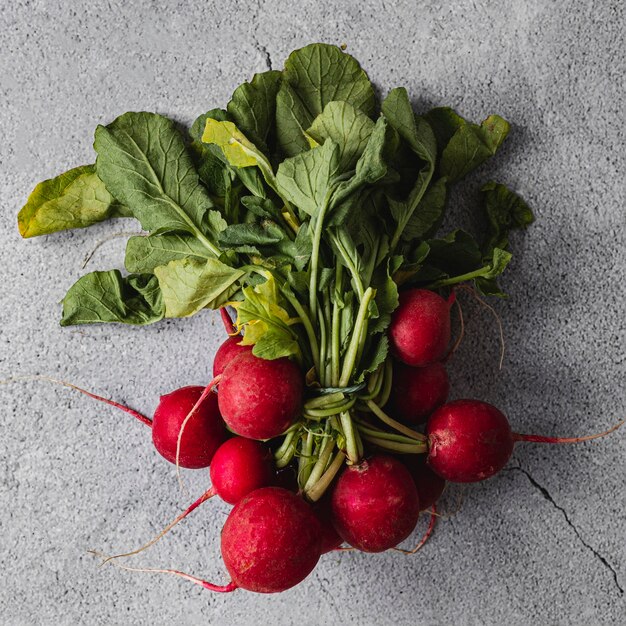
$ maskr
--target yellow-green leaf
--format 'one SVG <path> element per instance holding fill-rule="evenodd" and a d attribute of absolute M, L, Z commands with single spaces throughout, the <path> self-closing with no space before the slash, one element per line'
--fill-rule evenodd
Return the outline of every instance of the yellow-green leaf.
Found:
<path fill-rule="evenodd" d="M 109 218 L 129 215 L 128 211 L 112 197 L 96 173 L 93 164 L 74 168 L 54 178 L 43 181 L 36 186 L 18 215 L 18 228 L 22 237 L 29 238 L 69 229 L 86 227 Z"/>

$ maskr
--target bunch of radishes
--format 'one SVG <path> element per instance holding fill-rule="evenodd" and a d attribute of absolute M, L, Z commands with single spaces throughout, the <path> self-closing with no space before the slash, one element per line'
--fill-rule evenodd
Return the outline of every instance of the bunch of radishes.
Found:
<path fill-rule="evenodd" d="M 371 449 L 354 464 L 343 464 L 343 452 L 337 458 L 341 461 L 325 469 L 327 479 L 321 484 L 317 475 L 316 491 L 299 486 L 296 463 L 278 469 L 275 462 L 282 454 L 270 440 L 292 429 L 300 419 L 307 394 L 304 373 L 291 359 L 264 360 L 254 356 L 237 332 L 228 337 L 216 353 L 213 368 L 215 379 L 206 387 L 188 386 L 162 396 L 152 420 L 116 403 L 112 403 L 152 426 L 153 443 L 160 454 L 170 462 L 188 469 L 210 468 L 211 487 L 154 539 L 137 550 L 104 559 L 108 561 L 143 551 L 214 494 L 233 506 L 221 533 L 221 553 L 231 581 L 223 587 L 175 570 L 153 570 L 177 575 L 211 590 L 225 592 L 239 588 L 262 593 L 281 592 L 299 583 L 313 570 L 322 554 L 339 548 L 343 542 L 363 552 L 381 552 L 395 547 L 415 530 L 419 513 L 434 506 L 448 482 L 471 483 L 491 477 L 506 465 L 516 441 L 571 442 L 590 438 L 558 439 L 513 433 L 505 415 L 492 405 L 476 400 L 458 400 L 445 404 L 450 386 L 443 360 L 450 352 L 450 298 L 446 300 L 433 291 L 413 288 L 402 292 L 389 329 L 394 361 L 389 403 L 377 409 L 400 433 L 388 439 L 369 438 Z M 374 420 L 363 415 L 362 428 L 365 435 L 376 430 Z M 229 315 L 222 309 L 227 331 L 232 331 Z M 425 423 L 425 435 L 412 429 Z M 353 391 L 358 402 L 363 389 Z"/>
<path fill-rule="evenodd" d="M 444 362 L 451 356 L 451 310 L 458 286 L 486 296 L 503 296 L 497 280 L 510 262 L 509 235 L 533 222 L 533 213 L 520 196 L 499 183 L 489 181 L 480 189 L 486 228 L 481 241 L 459 229 L 437 238 L 446 210 L 449 188 L 494 155 L 510 131 L 508 122 L 495 114 L 473 124 L 445 106 L 416 115 L 405 88 L 393 88 L 381 102 L 359 62 L 333 45 L 313 44 L 290 54 L 283 70 L 260 73 L 236 89 L 226 108 L 201 114 L 185 135 L 171 119 L 148 112 L 129 112 L 95 131 L 96 164 L 80 166 L 37 185 L 17 217 L 24 238 L 85 226 L 115 217 L 136 218 L 144 231 L 128 240 L 124 274 L 117 269 L 87 273 L 70 288 L 63 301 L 62 325 L 109 322 L 143 325 L 220 308 L 228 337 L 215 356 L 212 381 L 205 387 L 184 387 L 162 397 L 152 420 L 111 400 L 80 390 L 130 413 L 151 427 L 155 448 L 177 468 L 210 468 L 211 488 L 144 547 L 117 557 L 139 553 L 214 494 L 234 505 L 221 534 L 222 556 L 232 581 L 223 588 L 175 570 L 164 570 L 220 592 L 239 588 L 268 593 L 292 588 L 313 570 L 321 554 L 346 543 L 358 550 L 377 553 L 398 546 L 416 527 L 419 511 L 434 507 L 447 482 L 475 482 L 492 476 L 506 464 L 516 441 L 560 442 L 576 441 L 515 434 L 499 409 L 478 400 L 459 400 L 446 404 L 449 386 Z"/>

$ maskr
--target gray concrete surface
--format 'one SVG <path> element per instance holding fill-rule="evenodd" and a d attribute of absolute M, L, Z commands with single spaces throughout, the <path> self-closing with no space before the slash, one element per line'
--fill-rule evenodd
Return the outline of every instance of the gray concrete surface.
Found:
<path fill-rule="evenodd" d="M 212 313 L 142 329 L 109 326 L 60 329 L 58 300 L 80 274 L 84 256 L 101 238 L 130 228 L 120 222 L 24 242 L 18 237 L 14 216 L 36 182 L 93 159 L 92 130 L 126 110 L 151 109 L 187 123 L 206 109 L 225 104 L 233 88 L 256 71 L 281 66 L 289 51 L 314 40 L 347 44 L 383 93 L 398 84 L 407 86 L 418 108 L 448 103 L 472 119 L 497 111 L 514 123 L 506 149 L 455 194 L 450 223 L 471 224 L 471 203 L 481 182 L 492 176 L 515 187 L 533 205 L 539 220 L 526 235 L 514 237 L 515 259 L 504 282 L 512 297 L 495 305 L 504 325 L 508 353 L 499 373 L 497 330 L 489 314 L 467 302 L 467 338 L 452 366 L 453 396 L 479 396 L 504 408 L 518 430 L 570 435 L 601 430 L 625 415 L 626 235 L 623 3 L 616 1 L 399 2 L 374 0 L 318 2 L 130 2 L 93 0 L 89 3 L 15 0 L 0 3 L 0 280 L 0 376 L 41 373 L 63 377 L 150 413 L 160 391 L 205 381 L 219 335 Z M 381 624 L 615 624 L 624 621 L 626 580 L 625 435 L 571 447 L 518 446 L 507 472 L 465 491 L 461 512 L 440 524 L 431 542 L 416 556 L 347 554 L 324 556 L 314 574 L 300 586 L 279 596 L 215 595 L 171 578 L 99 568 L 87 549 L 119 550 L 140 544 L 185 504 L 171 467 L 153 452 L 146 428 L 71 391 L 40 382 L 0 387 L 0 622 L 7 624 Z M 178 567 L 220 581 L 226 580 L 218 555 L 218 533 L 228 508 L 212 502 L 138 562 Z M 91 260 L 90 269 L 122 267 L 123 239 L 106 242 Z M 184 475 L 189 491 L 199 494 L 209 482 L 206 472 Z"/>

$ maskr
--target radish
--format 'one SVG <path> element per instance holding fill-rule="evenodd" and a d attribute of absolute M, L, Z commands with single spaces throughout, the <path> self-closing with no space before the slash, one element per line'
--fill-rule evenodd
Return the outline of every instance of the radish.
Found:
<path fill-rule="evenodd" d="M 407 468 L 398 460 L 388 456 L 376 455 L 358 465 L 347 467 L 337 481 L 331 495 L 332 521 L 340 536 L 353 547 L 366 552 L 379 552 L 392 548 L 408 536 L 413 530 L 417 522 L 419 511 L 419 499 L 415 484 Z"/>
<path fill-rule="evenodd" d="M 221 537 L 221 551 L 224 562 L 233 582 L 237 587 L 260 593 L 276 593 L 290 588 L 302 581 L 313 570 L 321 555 L 321 528 L 313 510 L 303 499 L 289 491 L 275 487 L 268 487 L 251 492 L 235 506 L 226 520 Z"/>
<path fill-rule="evenodd" d="M 399 457 L 409 471 L 415 483 L 419 497 L 420 511 L 425 511 L 435 504 L 442 494 L 445 488 L 445 480 L 435 473 L 427 464 L 424 455 L 411 454 Z"/>
<path fill-rule="evenodd" d="M 153 418 L 152 427 L 153 443 L 160 454 L 167 460 L 173 463 L 177 462 L 178 441 L 185 421 L 183 434 L 181 438 L 178 465 L 191 469 L 197 469 L 209 466 L 216 451 L 226 438 L 227 434 L 219 410 L 216 394 L 209 393 L 201 400 L 206 387 L 198 386 L 189 386 L 181 388 L 161 397 Z M 193 414 L 186 422 L 186 419 L 193 410 Z M 200 400 L 200 405 L 193 409 Z"/>
<path fill-rule="evenodd" d="M 401 361 L 410 366 L 424 366 L 439 360 L 443 357 L 450 341 L 450 308 L 454 300 L 454 295 L 447 301 L 433 291 L 422 289 L 412 289 L 399 293 L 399 305 L 392 315 L 391 324 L 389 330 L 389 337 L 393 353 Z"/>
<path fill-rule="evenodd" d="M 115 563 L 117 567 L 129 571 L 172 574 L 212 591 L 226 593 L 240 588 L 259 593 L 278 593 L 291 588 L 306 578 L 318 562 L 321 552 L 321 532 L 320 525 L 310 505 L 297 495 L 279 487 L 266 487 L 252 492 L 242 499 L 231 511 L 221 532 L 221 549 L 223 560 L 232 579 L 227 585 L 217 585 L 180 571 L 171 569 L 141 568 L 129 567 Z M 91 551 L 94 555 L 102 557 L 102 553 Z"/>
<path fill-rule="evenodd" d="M 273 461 L 273 456 L 269 448 L 260 442 L 240 437 L 234 437 L 224 442 L 218 449 L 213 457 L 210 468 L 210 474 L 212 486 L 169 524 L 154 538 L 139 548 L 130 552 L 107 557 L 104 562 L 123 557 L 135 555 L 145 550 L 159 540 L 181 521 L 205 501 L 216 495 L 229 504 L 235 504 L 248 494 L 256 490 L 273 484 L 276 479 Z"/>
<path fill-rule="evenodd" d="M 263 440 L 278 436 L 291 426 L 300 413 L 303 397 L 303 375 L 296 363 L 286 358 L 267 360 L 259 358 L 250 353 L 241 354 L 228 364 L 221 377 L 218 396 L 219 408 L 225 422 L 232 431 L 244 437 Z"/>
<path fill-rule="evenodd" d="M 227 365 L 238 356 L 241 354 L 252 352 L 252 346 L 245 346 L 240 344 L 243 338 L 239 335 L 228 337 L 221 345 L 216 352 L 213 363 L 213 376 L 215 377 L 222 374 Z"/>
<path fill-rule="evenodd" d="M 260 442 L 240 437 L 233 437 L 222 444 L 214 455 L 210 468 L 210 474 L 213 492 L 226 502 L 234 505 L 251 492 L 274 483 L 276 479 L 276 475 L 271 451 L 267 446 Z"/>
<path fill-rule="evenodd" d="M 446 480 L 454 482 L 477 482 L 491 477 L 504 467 L 509 459 L 516 442 L 558 443 L 574 443 L 593 439 L 604 436 L 622 426 L 622 422 L 605 432 L 584 437 L 570 438 L 550 437 L 512 433 L 507 417 L 495 407 L 483 401 L 463 399 L 455 401 L 442 406 L 429 418 L 426 429 L 429 447 L 427 461 L 432 470 Z"/>
<path fill-rule="evenodd" d="M 449 391 L 449 380 L 445 366 L 441 363 L 435 363 L 421 367 L 411 367 L 399 362 L 395 362 L 393 370 L 393 384 L 389 401 L 389 409 L 391 414 L 399 420 L 413 424 L 418 424 L 424 422 L 432 412 L 446 401 Z"/>

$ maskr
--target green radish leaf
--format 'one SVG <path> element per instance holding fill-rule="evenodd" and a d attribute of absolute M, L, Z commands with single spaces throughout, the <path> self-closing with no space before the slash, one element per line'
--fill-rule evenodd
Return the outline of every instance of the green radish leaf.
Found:
<path fill-rule="evenodd" d="M 316 216 L 320 210 L 328 201 L 338 172 L 339 158 L 338 146 L 330 138 L 322 145 L 297 156 L 286 159 L 280 164 L 276 177 L 279 193 L 285 198 L 310 216 Z"/>
<path fill-rule="evenodd" d="M 54 178 L 43 181 L 36 186 L 18 215 L 18 228 L 22 237 L 29 238 L 69 229 L 86 227 L 109 218 L 130 216 L 128 209 L 114 199 L 96 173 L 94 165 L 78 166 Z"/>
<path fill-rule="evenodd" d="M 187 258 L 204 259 L 212 258 L 212 254 L 208 252 L 205 246 L 195 238 L 188 235 L 168 234 L 164 235 L 136 236 L 129 239 L 126 246 L 125 267 L 130 273 L 152 273 L 157 266 L 165 265 L 171 261 Z"/>
<path fill-rule="evenodd" d="M 246 273 L 242 270 L 233 268 L 214 258 L 203 260 L 191 258 L 172 260 L 166 265 L 156 267 L 154 271 L 163 295 L 166 317 L 187 317 L 193 315 L 205 307 L 215 309 L 224 305 L 239 287 L 238 282 Z"/>
<path fill-rule="evenodd" d="M 439 166 L 440 176 L 447 176 L 450 182 L 456 182 L 475 169 L 495 153 L 508 134 L 510 126 L 507 121 L 496 115 L 491 115 L 479 125 L 469 123 L 461 124 L 443 150 Z"/>
<path fill-rule="evenodd" d="M 372 335 L 386 330 L 391 322 L 391 315 L 397 307 L 399 303 L 398 290 L 397 286 L 390 276 L 387 268 L 382 276 L 375 277 L 372 284 L 376 289 L 376 295 L 374 301 L 377 311 L 377 317 L 370 320 L 368 327 L 368 333 Z"/>
<path fill-rule="evenodd" d="M 293 325 L 300 323 L 300 319 L 291 317 L 285 308 L 274 278 L 271 274 L 266 272 L 266 281 L 253 287 L 244 287 L 242 291 L 244 297 L 243 301 L 230 303 L 237 310 L 237 318 L 236 323 L 239 330 L 244 330 L 244 338 L 241 345 L 254 345 L 253 352 L 256 356 L 270 360 L 292 356 L 301 359 L 301 352 L 298 341 L 298 334 L 292 329 Z"/>
<path fill-rule="evenodd" d="M 388 126 L 386 120 L 381 117 L 376 123 L 363 152 L 357 162 L 354 175 L 349 179 L 338 184 L 332 198 L 331 206 L 337 207 L 347 199 L 367 185 L 372 185 L 384 177 L 387 173 L 388 169 L 384 159 L 384 154 L 388 139 Z M 344 221 L 350 211 L 341 210 L 336 210 L 336 214 L 330 219 L 329 224 L 338 224 Z M 355 208 L 350 205 L 349 209 Z"/>
<path fill-rule="evenodd" d="M 98 155 L 96 163 L 97 173 L 113 196 L 125 204 L 139 221 L 144 229 L 150 232 L 184 232 L 194 235 L 215 255 L 219 252 L 201 229 L 207 211 L 214 206 L 206 189 L 202 186 L 182 137 L 172 121 L 160 115 L 142 112 L 123 114 L 106 127 L 100 125 L 96 130 L 94 146 Z"/>
<path fill-rule="evenodd" d="M 268 71 L 263 73 L 255 74 L 250 82 L 241 84 L 235 91 L 227 107 L 230 116 L 239 129 L 255 144 L 260 148 L 263 153 L 269 154 L 270 141 L 274 132 L 276 112 L 276 97 L 282 77 L 281 71 Z"/>
<path fill-rule="evenodd" d="M 433 235 L 442 221 L 444 215 L 447 192 L 447 180 L 445 177 L 439 179 L 428 188 L 417 205 L 413 213 L 407 222 L 402 232 L 402 239 L 409 242 L 418 239 L 423 239 Z"/>
<path fill-rule="evenodd" d="M 82 277 L 68 290 L 63 302 L 63 313 L 61 321 L 62 326 L 104 322 L 117 322 L 134 325 L 145 325 L 161 320 L 164 315 L 163 300 L 156 277 L 149 274 L 134 274 L 123 278 L 118 270 L 92 272 Z"/>
<path fill-rule="evenodd" d="M 391 125 L 409 145 L 414 152 L 424 161 L 429 164 L 433 164 L 436 158 L 436 139 L 431 127 L 425 119 L 414 114 L 407 92 L 405 88 L 396 88 L 391 91 L 382 103 L 382 112 Z"/>
<path fill-rule="evenodd" d="M 442 239 L 435 239 L 427 241 L 430 249 L 426 264 L 435 267 L 451 277 L 465 274 L 483 266 L 483 256 L 477 243 L 471 235 L 462 230 L 455 230 Z"/>
<path fill-rule="evenodd" d="M 328 232 L 330 236 L 330 244 L 336 258 L 335 262 L 341 264 L 349 270 L 351 266 L 357 274 L 363 277 L 363 268 L 364 264 L 356 243 L 348 230 L 345 226 L 329 227 Z"/>
<path fill-rule="evenodd" d="M 396 88 L 390 92 L 382 105 L 383 113 L 391 125 L 407 143 L 411 149 L 426 165 L 419 172 L 415 183 L 407 198 L 401 201 L 390 199 L 389 203 L 392 216 L 397 223 L 391 243 L 391 249 L 394 250 L 406 227 L 423 197 L 430 183 L 434 172 L 436 157 L 436 143 L 435 136 L 428 122 L 423 118 L 415 115 L 409 100 L 407 92 L 404 88 Z"/>
<path fill-rule="evenodd" d="M 277 221 L 281 219 L 281 209 L 270 199 L 253 196 L 245 196 L 240 199 L 242 204 L 250 213 L 261 218 L 268 218 Z"/>
<path fill-rule="evenodd" d="M 276 124 L 278 144 L 282 153 L 288 157 L 292 157 L 308 150 L 310 145 L 306 135 L 306 131 L 313 121 L 315 116 L 308 111 L 293 88 L 287 83 L 283 81 L 277 94 L 276 109 Z"/>
<path fill-rule="evenodd" d="M 366 351 L 362 360 L 357 369 L 360 373 L 354 380 L 355 384 L 362 382 L 367 374 L 375 372 L 388 356 L 389 350 L 389 343 L 386 334 L 382 334 L 372 343 Z"/>
<path fill-rule="evenodd" d="M 285 64 L 283 75 L 283 82 L 278 92 L 276 110 L 277 132 L 279 146 L 286 156 L 294 156 L 307 150 L 309 146 L 305 132 L 330 101 L 344 101 L 368 115 L 373 114 L 375 103 L 375 95 L 371 84 L 366 74 L 355 59 L 335 46 L 317 43 L 309 45 L 291 53 Z"/>
<path fill-rule="evenodd" d="M 278 243 L 284 238 L 284 233 L 270 221 L 267 220 L 262 223 L 256 223 L 234 224 L 229 226 L 220 234 L 219 241 L 220 245 L 224 248 L 233 248 L 244 245 L 261 246 Z"/>
<path fill-rule="evenodd" d="M 437 107 L 426 113 L 424 117 L 430 125 L 434 133 L 436 138 L 438 158 L 440 158 L 444 149 L 448 144 L 455 133 L 459 128 L 468 122 L 460 116 L 452 109 L 448 107 Z"/>
<path fill-rule="evenodd" d="M 485 211 L 489 224 L 489 233 L 488 238 L 483 247 L 485 254 L 489 254 L 495 248 L 507 249 L 509 232 L 514 229 L 524 229 L 534 221 L 534 216 L 532 210 L 520 196 L 511 191 L 504 185 L 490 181 L 482 187 L 483 198 Z"/>
<path fill-rule="evenodd" d="M 330 138 L 339 147 L 339 168 L 341 172 L 354 168 L 358 159 L 363 152 L 373 131 L 375 123 L 364 113 L 345 101 L 334 101 L 327 104 L 321 114 L 317 116 L 306 134 L 314 140 L 312 148 Z"/>

